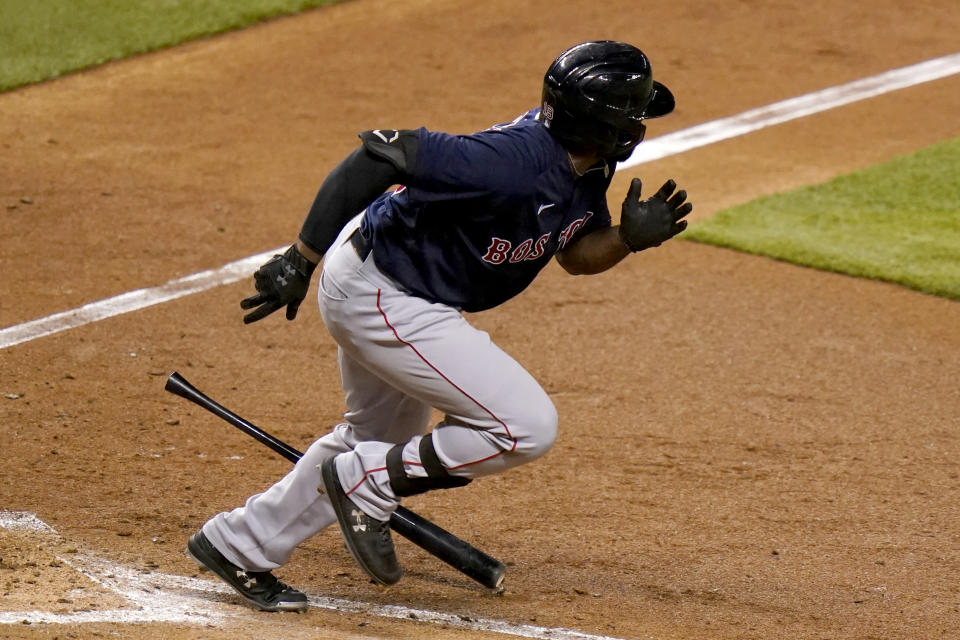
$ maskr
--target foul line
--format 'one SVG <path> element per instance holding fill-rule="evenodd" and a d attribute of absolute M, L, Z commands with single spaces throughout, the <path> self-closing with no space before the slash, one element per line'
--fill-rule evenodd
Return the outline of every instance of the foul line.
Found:
<path fill-rule="evenodd" d="M 0 611 L 0 624 L 19 624 L 144 623 L 179 623 L 203 625 L 238 617 L 230 615 L 231 602 L 239 600 L 233 590 L 221 582 L 154 572 L 146 572 L 87 554 L 77 554 L 69 557 L 56 557 L 60 562 L 74 569 L 98 585 L 124 599 L 130 608 L 62 613 L 38 610 L 26 611 Z M 343 613 L 360 614 L 542 640 L 621 640 L 609 636 L 595 635 L 565 628 L 554 628 L 523 624 L 514 624 L 499 620 L 459 615 L 395 605 L 381 605 L 321 596 L 308 596 L 309 606 Z M 18 530 L 59 537 L 55 530 L 31 513 L 0 510 L 0 530 Z"/>
<path fill-rule="evenodd" d="M 889 71 L 873 76 L 747 111 L 737 115 L 712 121 L 646 141 L 619 167 L 627 168 L 756 131 L 771 126 L 890 92 L 946 77 L 960 72 L 960 52 L 939 58 Z M 170 281 L 158 287 L 136 290 L 36 320 L 0 329 L 0 350 L 5 348 L 94 322 L 235 282 L 250 275 L 258 266 L 281 248 L 232 262 L 222 267 Z"/>
<path fill-rule="evenodd" d="M 886 72 L 870 77 L 778 102 L 733 116 L 716 120 L 652 139 L 639 145 L 628 160 L 620 164 L 620 168 L 627 168 L 756 131 L 760 129 L 804 117 L 890 92 L 946 77 L 960 72 L 960 52 L 950 55 Z"/>

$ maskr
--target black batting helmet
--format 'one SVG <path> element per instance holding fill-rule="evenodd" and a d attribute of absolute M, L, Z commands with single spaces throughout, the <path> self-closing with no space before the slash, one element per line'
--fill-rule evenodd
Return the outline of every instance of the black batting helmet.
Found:
<path fill-rule="evenodd" d="M 592 41 L 579 44 L 561 53 L 548 69 L 544 78 L 540 118 L 552 133 L 568 150 L 576 152 L 596 152 L 605 157 L 624 160 L 642 139 L 645 131 L 643 120 L 664 116 L 673 110 L 675 103 L 672 93 L 663 85 L 653 80 L 650 61 L 643 52 L 630 44 L 614 41 Z"/>

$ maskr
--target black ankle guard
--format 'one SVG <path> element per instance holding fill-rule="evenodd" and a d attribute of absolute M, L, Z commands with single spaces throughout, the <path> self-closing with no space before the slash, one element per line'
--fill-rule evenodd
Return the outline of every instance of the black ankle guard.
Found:
<path fill-rule="evenodd" d="M 423 437 L 420 442 L 419 449 L 420 458 L 424 468 L 427 472 L 428 476 L 424 478 L 407 476 L 402 460 L 402 452 L 405 445 L 401 444 L 395 445 L 387 454 L 386 461 L 391 487 L 397 497 L 405 497 L 419 494 L 435 489 L 446 489 L 464 486 L 472 481 L 468 478 L 453 476 L 444 468 L 433 446 L 432 433 Z"/>

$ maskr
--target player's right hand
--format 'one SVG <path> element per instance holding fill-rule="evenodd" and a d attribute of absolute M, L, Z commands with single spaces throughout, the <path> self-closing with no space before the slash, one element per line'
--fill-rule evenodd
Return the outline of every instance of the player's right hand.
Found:
<path fill-rule="evenodd" d="M 303 256 L 293 244 L 283 255 L 276 255 L 260 267 L 254 274 L 257 293 L 241 301 L 241 308 L 246 310 L 255 309 L 244 316 L 244 323 L 248 324 L 259 320 L 286 305 L 286 318 L 291 321 L 296 317 L 298 309 L 308 290 L 311 277 L 316 265 Z"/>

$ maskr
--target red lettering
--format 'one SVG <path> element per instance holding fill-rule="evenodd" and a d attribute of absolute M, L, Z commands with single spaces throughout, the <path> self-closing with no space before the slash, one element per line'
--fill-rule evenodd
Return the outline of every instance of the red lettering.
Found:
<path fill-rule="evenodd" d="M 507 240 L 493 237 L 486 253 L 482 259 L 492 264 L 498 265 L 507 260 L 512 244 Z"/>
<path fill-rule="evenodd" d="M 515 263 L 536 260 L 546 255 L 546 247 L 552 234 L 548 232 L 539 237 L 535 241 L 530 237 L 514 247 L 511 241 L 496 237 L 492 238 L 485 254 L 482 259 L 487 262 L 495 265 L 499 265 L 505 262 Z M 588 211 L 585 216 L 572 222 L 559 235 L 559 250 L 563 248 L 594 214 Z"/>
<path fill-rule="evenodd" d="M 510 256 L 510 263 L 516 263 L 521 262 L 527 258 L 533 246 L 533 239 L 527 239 L 514 249 Z"/>
<path fill-rule="evenodd" d="M 550 237 L 550 232 L 537 239 L 530 254 L 526 256 L 525 260 L 535 260 L 543 256 L 545 252 L 545 246 Z"/>
<path fill-rule="evenodd" d="M 588 211 L 584 217 L 583 217 L 574 221 L 561 232 L 559 239 L 559 249 L 562 250 L 569 241 L 582 227 L 592 216 L 594 212 Z"/>

